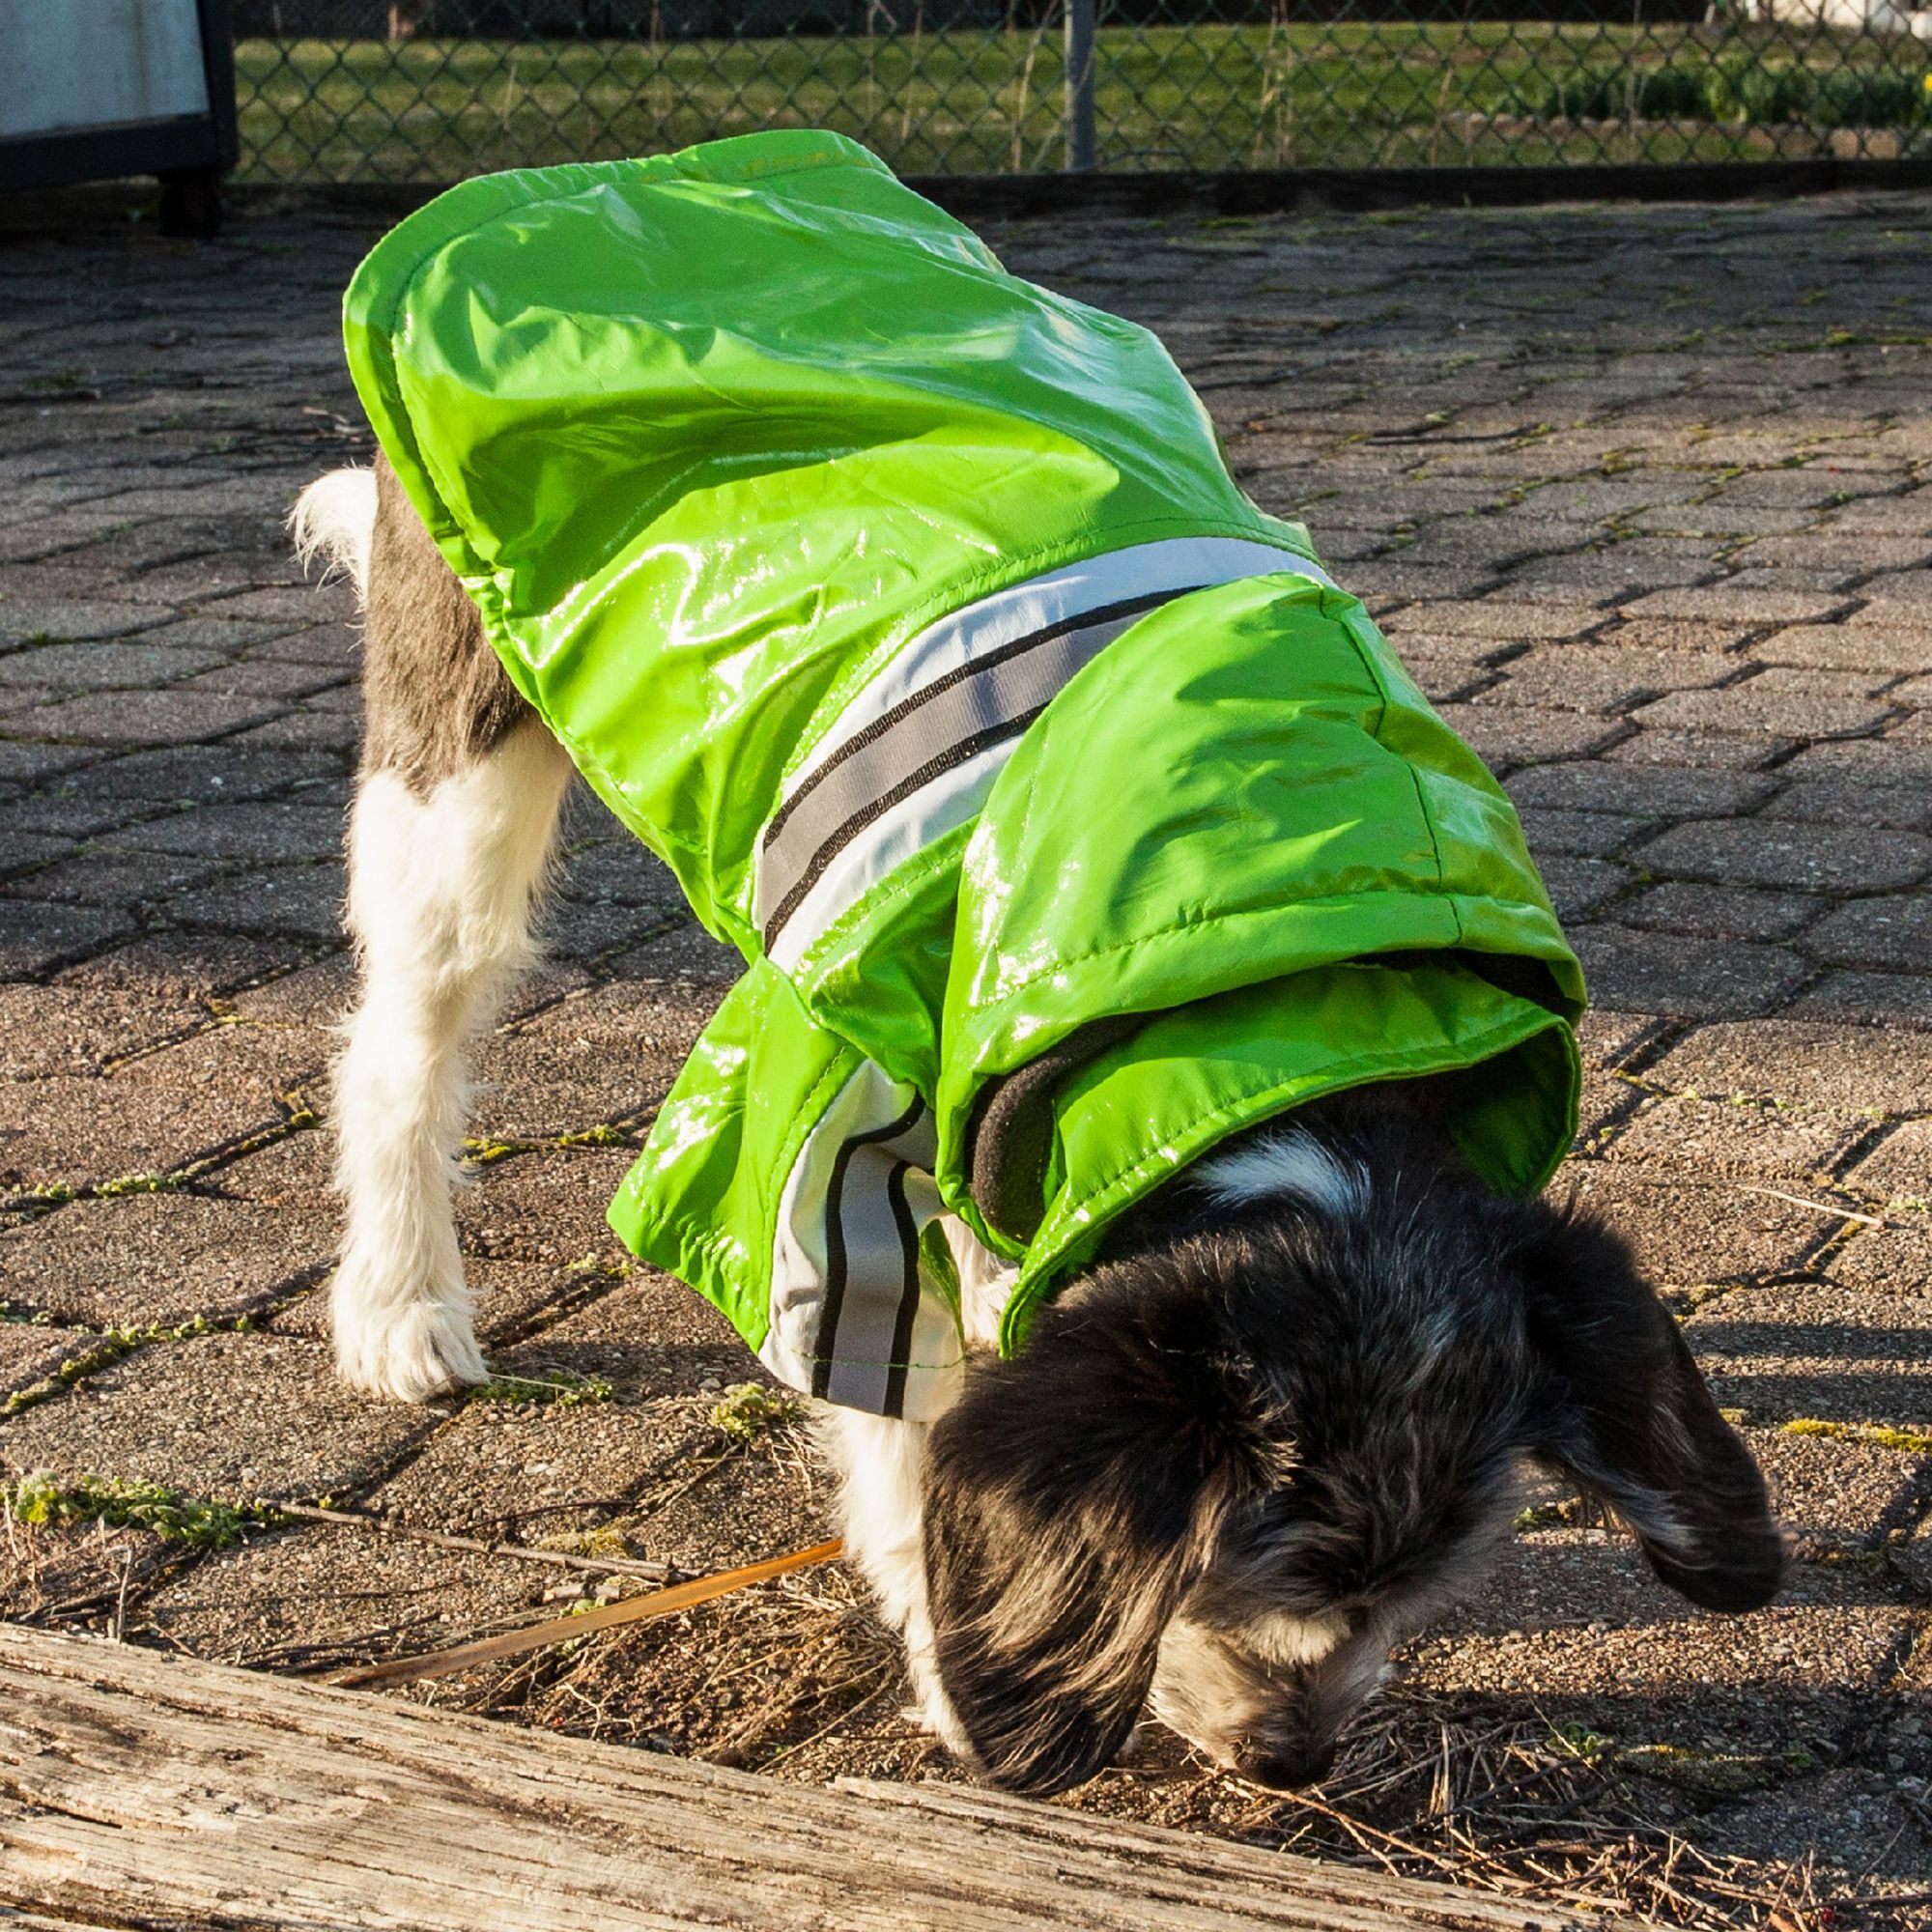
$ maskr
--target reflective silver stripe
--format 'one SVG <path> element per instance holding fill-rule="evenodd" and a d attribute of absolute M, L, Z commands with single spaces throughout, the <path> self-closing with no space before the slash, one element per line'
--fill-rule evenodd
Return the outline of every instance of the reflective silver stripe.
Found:
<path fill-rule="evenodd" d="M 914 1156 L 929 1169 L 937 1154 L 931 1114 L 916 1096 L 901 1116 L 845 1140 L 833 1166 L 824 1202 L 826 1264 L 812 1381 L 812 1394 L 881 1412 L 901 1300 L 918 1294 L 918 1227 L 907 1223 L 902 1175 Z M 868 1392 L 877 1381 L 877 1399 L 859 1400 L 849 1386 L 853 1369 Z M 835 1394 L 835 1377 L 844 1389 Z"/>
<path fill-rule="evenodd" d="M 976 812 L 1014 740 L 1072 675 L 1134 622 L 1176 596 L 1259 575 L 1286 572 L 1333 587 L 1325 573 L 1294 552 L 1248 538 L 1170 538 L 1108 553 L 1007 588 L 945 618 L 910 641 L 843 709 L 834 732 L 788 781 L 782 804 L 763 834 L 753 907 L 770 958 L 788 971 L 828 924 L 912 851 Z"/>
<path fill-rule="evenodd" d="M 783 1382 L 843 1406 L 928 1420 L 952 1400 L 963 1363 L 963 1348 L 951 1305 L 923 1282 L 919 1264 L 920 1233 L 942 1209 L 930 1174 L 936 1159 L 935 1121 L 909 1084 L 895 1083 L 867 1061 L 841 1087 L 802 1146 L 781 1192 L 772 1261 L 770 1324 L 759 1357 Z"/>
<path fill-rule="evenodd" d="M 1046 626 L 1133 597 L 1192 582 L 1208 584 L 1288 569 L 1332 588 L 1332 581 L 1313 563 L 1277 544 L 1234 537 L 1164 538 L 1101 554 L 996 590 L 934 622 L 903 644 L 841 707 L 827 738 L 812 749 L 782 783 L 781 804 L 787 804 L 852 735 L 864 731 L 926 684 L 968 662 Z"/>
<path fill-rule="evenodd" d="M 1195 586 L 1185 586 L 1111 608 L 1094 620 L 1072 618 L 1017 641 L 923 688 L 872 727 L 846 740 L 838 755 L 822 764 L 766 829 L 759 865 L 756 911 L 768 952 L 800 902 L 841 848 L 902 799 L 1005 736 L 1018 736 L 1075 672 L 1142 617 Z"/>
<path fill-rule="evenodd" d="M 946 834 L 975 819 L 1017 741 L 1009 735 L 941 774 L 879 817 L 837 853 L 821 878 L 809 890 L 766 954 L 774 965 L 788 973 L 797 970 L 810 945 L 844 912 L 887 877 Z"/>
<path fill-rule="evenodd" d="M 914 1329 L 925 1293 L 920 1276 L 919 1238 L 923 1224 L 941 1211 L 937 1191 L 929 1175 L 906 1160 L 870 1146 L 855 1155 L 837 1209 L 845 1240 L 847 1273 L 837 1314 L 828 1302 L 812 1392 L 838 1405 L 889 1415 L 902 1413 L 915 1350 Z M 959 1346 L 949 1317 L 947 1357 L 956 1359 Z"/>

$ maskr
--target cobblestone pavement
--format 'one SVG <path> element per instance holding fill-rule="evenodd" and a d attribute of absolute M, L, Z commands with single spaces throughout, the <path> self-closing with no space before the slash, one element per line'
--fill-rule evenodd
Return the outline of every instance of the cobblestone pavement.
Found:
<path fill-rule="evenodd" d="M 1557 1495 L 1529 1517 L 1495 1586 L 1414 1648 L 1380 1719 L 1316 1810 L 1208 1776 L 1159 1747 L 1080 1801 L 1496 1883 L 1629 1896 L 1665 1919 L 1808 1925 L 1817 1901 L 1904 1924 L 1932 1898 L 1932 201 L 1871 195 L 1779 206 L 1016 226 L 994 238 L 1020 270 L 1155 325 L 1209 402 L 1244 482 L 1268 509 L 1305 514 L 1332 569 L 1367 596 L 1435 698 L 1508 781 L 1594 980 L 1587 1099 L 1572 1187 L 1633 1236 L 1775 1484 L 1800 1559 L 1784 1601 L 1741 1621 L 1694 1615 Z M 0 1055 L 1 1469 L 52 1472 L 4 1534 L 9 1610 L 269 1665 L 309 1664 L 447 1642 L 551 1597 L 634 1578 L 200 1505 L 323 1499 L 428 1530 L 703 1570 L 809 1540 L 823 1517 L 821 1481 L 787 1427 L 736 1445 L 711 1408 L 750 1364 L 695 1296 L 624 1264 L 601 1209 L 730 965 L 687 921 L 665 876 L 587 804 L 576 810 L 547 967 L 486 1042 L 463 1236 L 500 1374 L 531 1378 L 427 1408 L 364 1402 L 331 1383 L 317 1291 L 330 1261 L 323 1072 L 349 980 L 337 932 L 342 807 L 358 725 L 348 597 L 298 582 L 280 522 L 301 482 L 368 445 L 338 357 L 335 302 L 369 231 L 292 207 L 240 220 L 218 245 L 166 243 L 142 228 L 0 241 Z M 945 1774 L 894 1712 L 893 1665 L 832 1574 L 576 1658 L 439 1690 L 458 1701 L 810 1776 Z"/>

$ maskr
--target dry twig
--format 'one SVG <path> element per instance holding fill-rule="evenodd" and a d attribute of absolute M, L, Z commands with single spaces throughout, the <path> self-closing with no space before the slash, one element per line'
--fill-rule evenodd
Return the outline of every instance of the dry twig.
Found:
<path fill-rule="evenodd" d="M 680 1574 L 673 1566 L 655 1560 L 594 1556 L 428 1530 L 375 1512 L 347 1511 L 321 1506 L 280 1502 L 270 1505 L 283 1515 L 341 1527 L 352 1526 L 434 1547 L 491 1556 L 499 1556 L 575 1571 L 634 1576 L 657 1582 L 676 1581 Z"/>

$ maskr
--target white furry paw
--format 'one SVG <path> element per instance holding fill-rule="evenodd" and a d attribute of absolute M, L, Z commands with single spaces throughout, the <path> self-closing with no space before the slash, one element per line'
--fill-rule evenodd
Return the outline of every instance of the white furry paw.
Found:
<path fill-rule="evenodd" d="M 908 1633 L 907 1662 L 913 1700 L 901 1713 L 903 1718 L 946 1746 L 964 1764 L 974 1763 L 973 1748 L 943 1687 L 928 1633 Z M 923 1611 L 916 1621 L 923 1625 Z"/>
<path fill-rule="evenodd" d="M 454 1302 L 424 1297 L 398 1302 L 385 1296 L 384 1305 L 373 1309 L 346 1279 L 353 1264 L 347 1264 L 338 1275 L 332 1312 L 336 1365 L 343 1381 L 369 1393 L 406 1402 L 421 1402 L 455 1388 L 487 1380 L 489 1371 L 477 1343 L 466 1300 L 460 1292 Z"/>

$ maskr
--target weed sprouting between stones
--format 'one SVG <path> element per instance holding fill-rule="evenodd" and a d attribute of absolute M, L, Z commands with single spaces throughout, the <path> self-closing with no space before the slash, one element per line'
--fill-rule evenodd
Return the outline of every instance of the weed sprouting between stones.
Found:
<path fill-rule="evenodd" d="M 551 1378 L 544 1378 L 496 1375 L 470 1391 L 470 1401 L 518 1404 L 527 1403 L 563 1408 L 610 1403 L 615 1399 L 613 1385 L 602 1377 L 558 1371 Z"/>
<path fill-rule="evenodd" d="M 194 1498 L 156 1483 L 101 1478 L 89 1474 L 64 1485 L 49 1469 L 32 1472 L 5 1492 L 6 1506 L 14 1520 L 33 1527 L 62 1528 L 94 1522 L 146 1530 L 162 1540 L 204 1551 L 225 1549 L 243 1540 L 252 1531 L 276 1527 L 285 1520 L 270 1506 L 234 1504 Z"/>
<path fill-rule="evenodd" d="M 804 1413 L 801 1403 L 758 1383 L 743 1382 L 728 1386 L 710 1411 L 712 1423 L 733 1441 L 748 1444 L 793 1424 Z"/>

